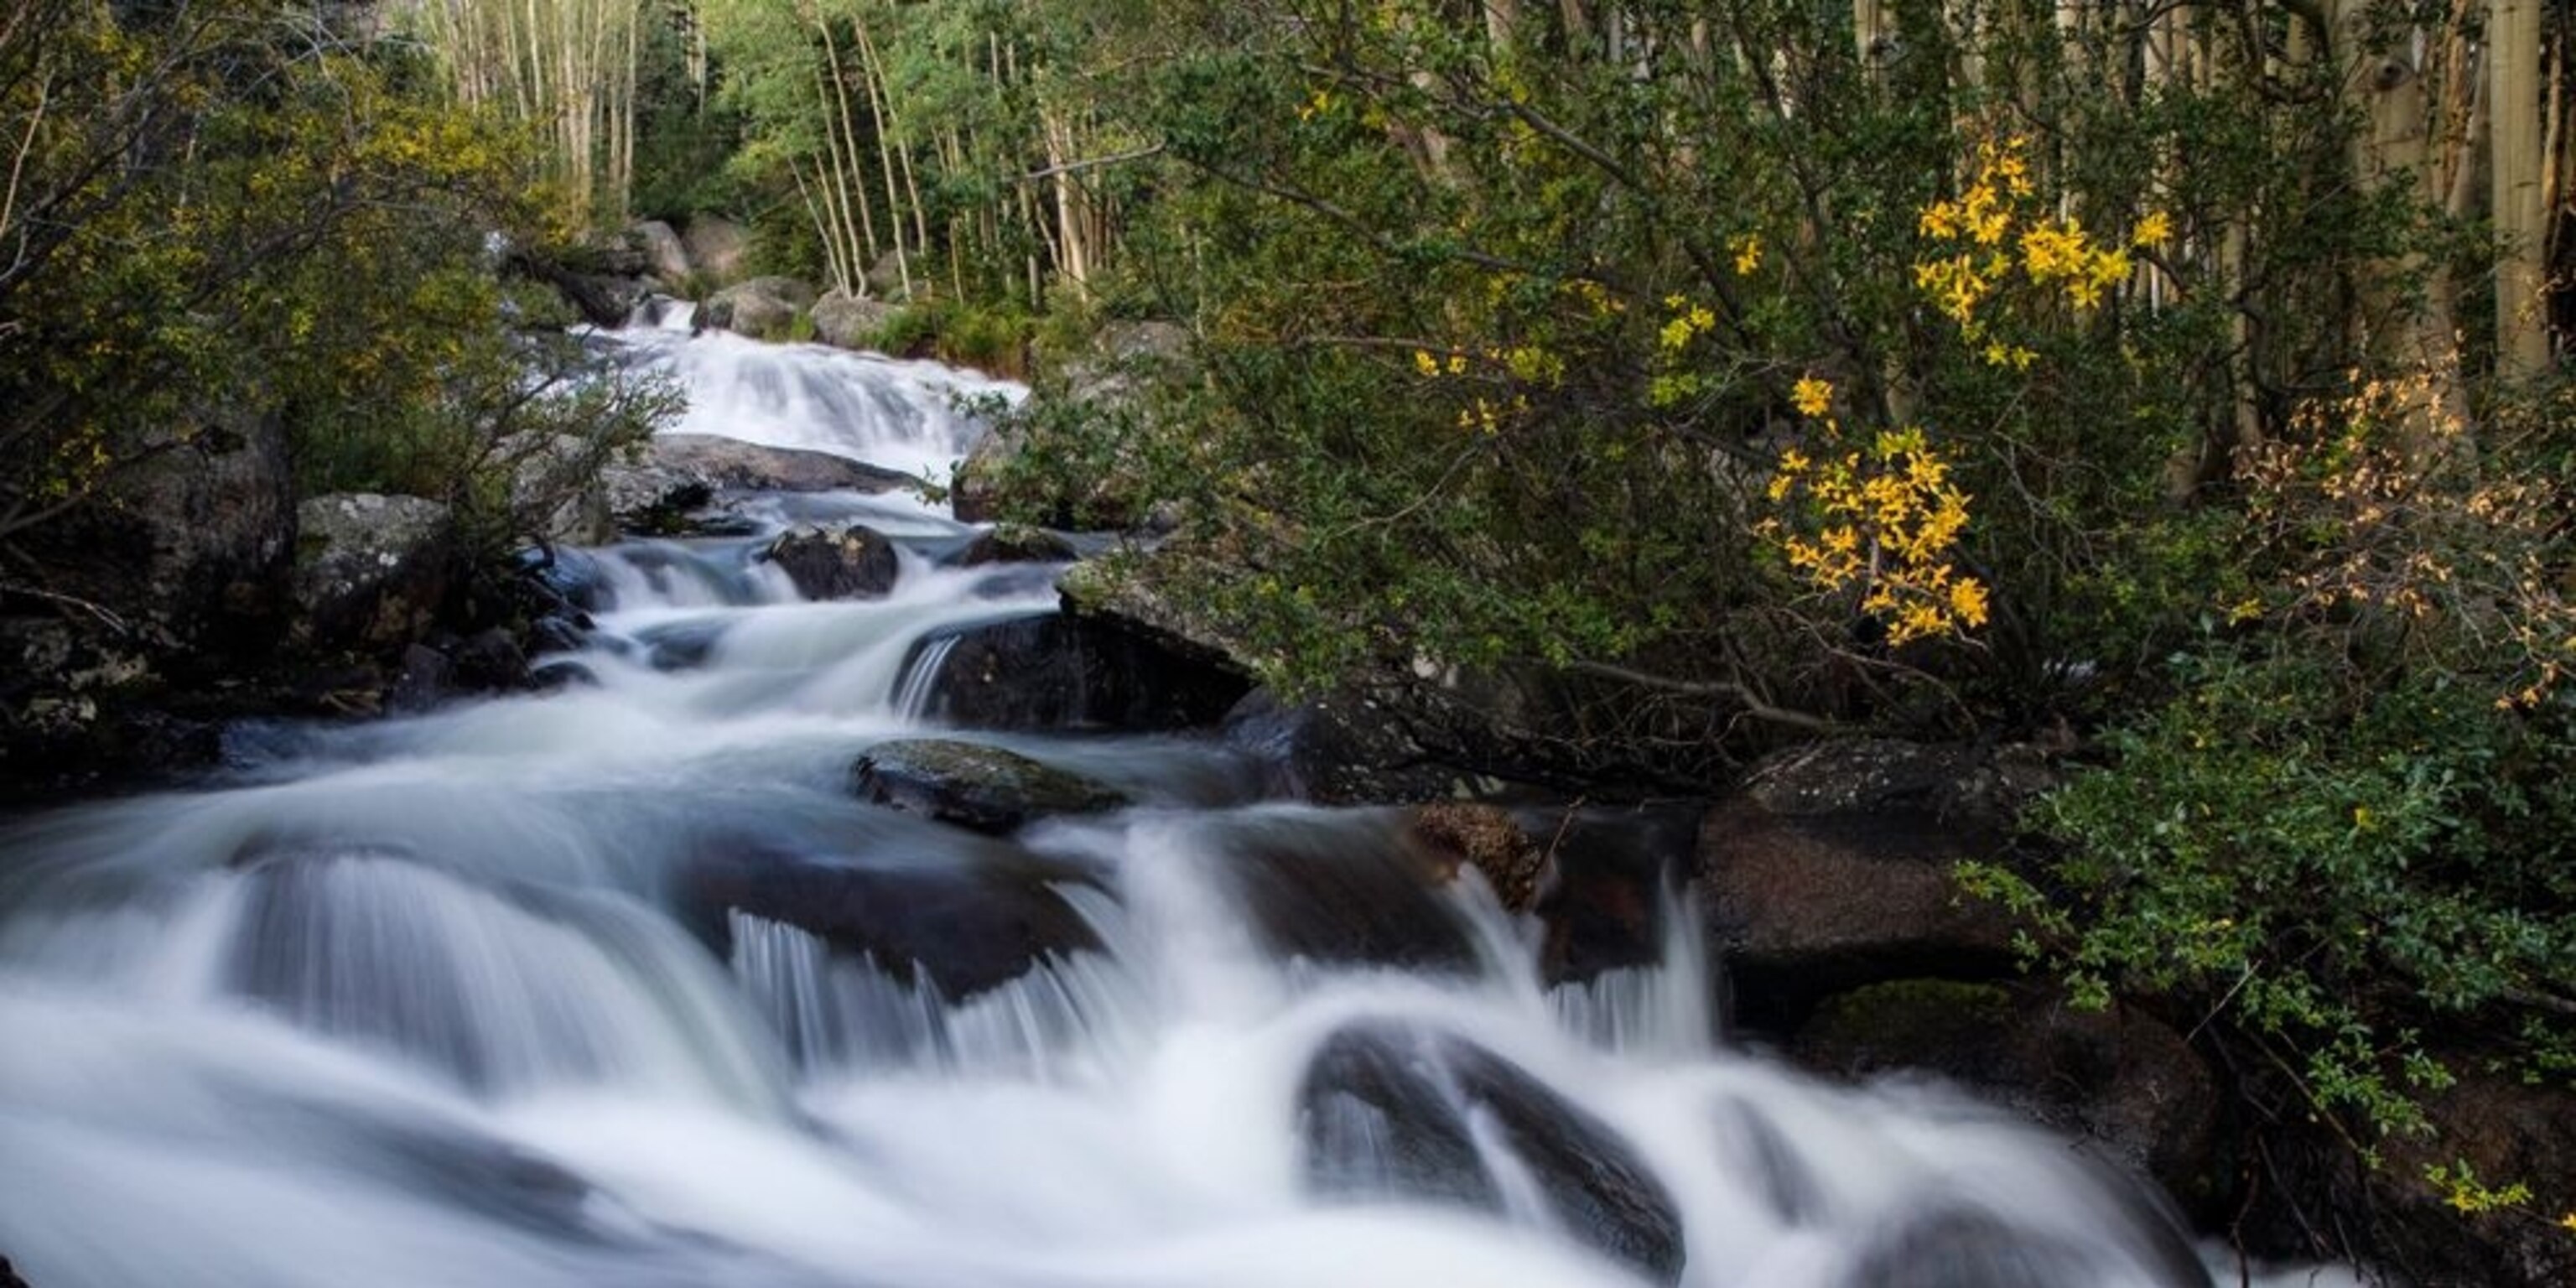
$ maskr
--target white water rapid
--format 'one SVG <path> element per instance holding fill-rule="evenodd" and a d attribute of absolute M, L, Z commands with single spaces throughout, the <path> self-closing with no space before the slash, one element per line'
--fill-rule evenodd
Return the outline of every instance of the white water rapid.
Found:
<path fill-rule="evenodd" d="M 869 522 L 902 547 L 900 582 L 884 599 L 806 604 L 746 538 L 632 542 L 591 554 L 608 598 L 571 686 L 366 725 L 249 730 L 229 771 L 198 789 L 61 809 L 0 830 L 0 1249 L 35 1288 L 540 1288 L 1577 1288 L 1674 1281 L 1700 1288 L 2167 1288 L 2208 1283 L 2199 1256 L 2152 1203 L 2059 1140 L 1923 1088 L 1835 1089 L 1720 1042 L 1700 948 L 1677 915 L 1662 964 L 1555 990 L 1541 985 L 1523 925 L 1469 879 L 1425 905 L 1465 947 L 1461 962 L 1428 970 L 1297 958 L 1261 935 L 1248 855 L 1328 874 L 1396 853 L 1394 816 L 1260 800 L 1252 772 L 1203 739 L 937 730 L 929 678 L 961 627 L 1053 611 L 1048 570 L 942 563 L 971 533 L 930 506 L 841 496 L 797 503 Z M 976 432 L 941 391 L 1017 396 L 1012 387 L 922 365 L 668 331 L 627 340 L 686 379 L 696 407 L 682 427 L 942 472 Z M 1134 805 L 990 838 L 855 799 L 851 763 L 882 740 L 930 731 L 1008 748 L 1117 787 Z M 850 937 L 978 962 L 1027 950 L 964 986 L 848 948 Z"/>

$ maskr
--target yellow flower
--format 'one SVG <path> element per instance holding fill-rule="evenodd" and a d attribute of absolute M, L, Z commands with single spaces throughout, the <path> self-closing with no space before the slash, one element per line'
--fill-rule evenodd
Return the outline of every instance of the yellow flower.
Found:
<path fill-rule="evenodd" d="M 2170 242 L 2172 237 L 2171 220 L 2165 212 L 2155 211 L 2147 214 L 2139 221 L 2132 235 L 2132 244 L 2137 247 L 2155 249 L 2161 248 Z"/>
<path fill-rule="evenodd" d="M 1763 244 L 1759 233 L 1743 235 L 1733 240 L 1734 270 L 1739 276 L 1751 274 L 1759 268 L 1763 255 Z"/>
<path fill-rule="evenodd" d="M 1822 417 L 1830 411 L 1834 390 L 1830 382 L 1809 375 L 1797 381 L 1792 394 L 1793 405 L 1804 415 L 1811 417 Z"/>
<path fill-rule="evenodd" d="M 1440 363 L 1429 351 L 1416 350 L 1414 354 L 1414 363 L 1418 371 L 1425 377 L 1437 377 L 1440 373 Z"/>

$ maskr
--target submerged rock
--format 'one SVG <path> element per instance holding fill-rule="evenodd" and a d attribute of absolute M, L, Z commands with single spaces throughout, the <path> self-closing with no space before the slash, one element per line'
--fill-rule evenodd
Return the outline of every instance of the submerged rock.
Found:
<path fill-rule="evenodd" d="M 834 530 L 813 527 L 801 528 L 779 536 L 760 557 L 781 567 L 805 599 L 818 601 L 881 597 L 893 589 L 901 565 L 893 543 L 886 536 L 860 524 Z"/>
<path fill-rule="evenodd" d="M 1333 1034 L 1310 1063 L 1298 1092 L 1299 1126 L 1307 1185 L 1326 1196 L 1427 1198 L 1498 1213 L 1505 1211 L 1503 1184 L 1485 1154 L 1486 1139 L 1509 1151 L 1568 1234 L 1667 1283 L 1678 1282 L 1685 1258 L 1681 1219 L 1674 1199 L 1606 1124 L 1530 1074 L 1473 1042 L 1450 1034 L 1378 1022 L 1356 1024 Z"/>
<path fill-rule="evenodd" d="M 1902 1071 L 1926 1071 L 1951 1079 L 2029 1119 L 2089 1140 L 2117 1163 L 2156 1179 L 2185 1203 L 2202 1206 L 2217 1196 L 2223 1183 L 2216 1157 L 2220 1105 L 2215 1080 L 2204 1063 L 2176 1031 L 2134 1007 L 2097 1012 L 2074 1010 L 2052 987 L 2015 981 L 1980 982 L 1922 979 L 1878 983 L 1828 998 L 1794 1036 L 1788 1054 L 1801 1065 L 1832 1076 L 1867 1077 Z"/>
<path fill-rule="evenodd" d="M 1471 937 L 1439 887 L 1448 877 L 1441 863 L 1419 847 L 1370 825 L 1320 826 L 1312 818 L 1251 818 L 1206 831 L 1201 840 L 1234 888 L 1237 902 L 1263 946 L 1275 956 L 1333 965 L 1392 966 L 1457 973 L 1474 972 L 1480 963 Z"/>
<path fill-rule="evenodd" d="M 852 791 L 862 799 L 987 833 L 1006 833 L 1038 817 L 1105 812 L 1128 805 L 1126 796 L 1097 782 L 1002 748 L 950 739 L 905 739 L 878 744 L 854 763 L 851 772 Z"/>
<path fill-rule="evenodd" d="M 951 1001 L 962 1000 L 1019 978 L 1041 963 L 1101 947 L 1095 932 L 1058 888 L 1085 879 L 1085 874 L 994 842 L 896 864 L 863 857 L 792 854 L 756 843 L 715 846 L 688 867 L 681 883 L 682 915 L 722 956 L 731 952 L 726 913 L 737 911 L 803 930 L 837 952 L 865 959 L 899 979 L 917 973 Z"/>

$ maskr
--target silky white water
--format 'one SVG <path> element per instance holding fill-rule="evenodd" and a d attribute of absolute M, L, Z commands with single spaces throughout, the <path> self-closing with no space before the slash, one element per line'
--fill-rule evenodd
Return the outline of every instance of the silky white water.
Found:
<path fill-rule="evenodd" d="M 358 727 L 251 730 L 230 775 L 199 790 L 86 806 L 19 822 L 0 835 L 0 1249 L 35 1286 L 727 1285 L 1552 1288 L 1651 1282 L 1654 1264 L 1589 1222 L 1585 1179 L 1548 1162 L 1571 1139 L 1668 1203 L 1679 1282 L 1709 1288 L 2108 1288 L 2205 1282 L 2156 1209 L 2064 1142 L 1923 1089 L 1831 1089 L 1722 1044 L 1690 918 L 1670 915 L 1662 964 L 1551 990 L 1532 966 L 1531 933 L 1469 878 L 1426 904 L 1472 949 L 1465 969 L 1423 971 L 1296 959 L 1264 937 L 1235 861 L 1271 849 L 1366 863 L 1394 847 L 1394 815 L 1255 800 L 1255 775 L 1210 740 L 960 732 L 1109 782 L 1136 805 L 989 839 L 853 799 L 850 763 L 885 738 L 926 732 L 930 677 L 961 629 L 1053 609 L 1045 577 L 937 563 L 965 532 L 931 510 L 895 508 L 903 577 L 884 600 L 810 605 L 755 558 L 759 539 L 633 543 L 597 553 L 610 598 L 574 686 Z M 704 399 L 689 425 L 928 469 L 969 433 L 918 368 L 673 333 L 647 339 Z M 998 899 L 1040 899 L 1079 935 L 1013 977 L 963 991 L 794 923 L 858 880 L 854 917 L 986 924 L 933 896 L 961 873 Z M 1388 1080 L 1469 1149 L 1469 1184 L 1422 1184 L 1406 1124 L 1315 1072 L 1334 1067 Z M 769 373 L 800 394 L 724 419 Z M 1530 1103 L 1565 1118 L 1563 1137 L 1514 1114 Z"/>

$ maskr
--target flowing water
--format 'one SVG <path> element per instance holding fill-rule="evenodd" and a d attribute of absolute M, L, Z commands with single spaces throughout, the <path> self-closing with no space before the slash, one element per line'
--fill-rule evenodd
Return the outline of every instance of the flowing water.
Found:
<path fill-rule="evenodd" d="M 850 1285 L 868 1288 L 1174 1288 L 1685 1283 L 1713 1288 L 2105 1288 L 2206 1282 L 2158 1210 L 2061 1142 L 1926 1090 L 1826 1088 L 1721 1043 L 1690 918 L 1675 916 L 1661 965 L 1548 989 L 1531 966 L 1530 931 L 1469 879 L 1426 905 L 1466 952 L 1438 969 L 1316 960 L 1267 935 L 1243 856 L 1289 854 L 1308 866 L 1392 862 L 1394 817 L 1257 799 L 1257 773 L 1201 739 L 958 732 L 1115 785 L 1135 806 L 989 839 L 853 799 L 850 764 L 881 740 L 935 729 L 935 670 L 960 629 L 1053 610 L 1045 576 L 940 563 L 969 533 L 937 509 L 899 498 L 819 497 L 752 507 L 779 523 L 820 513 L 863 519 L 903 544 L 901 581 L 879 601 L 804 604 L 749 539 L 631 542 L 593 555 L 607 604 L 570 687 L 360 726 L 245 730 L 225 778 L 197 790 L 62 810 L 0 833 L 0 1247 L 36 1287 L 218 1285 Z M 627 341 L 685 377 L 698 401 L 686 426 L 938 471 L 976 432 L 942 391 L 1016 396 L 1009 387 L 928 367 L 667 331 Z M 982 962 L 997 941 L 1036 961 L 941 978 L 887 945 Z"/>

